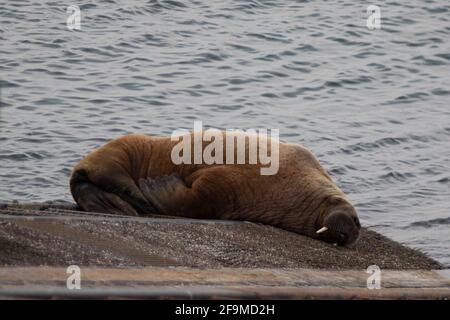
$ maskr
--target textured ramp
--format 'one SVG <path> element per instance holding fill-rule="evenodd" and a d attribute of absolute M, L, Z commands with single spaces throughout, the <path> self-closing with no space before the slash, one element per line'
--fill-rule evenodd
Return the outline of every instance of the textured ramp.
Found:
<path fill-rule="evenodd" d="M 162 218 L 158 217 L 131 217 L 79 212 L 63 206 L 35 205 L 25 206 L 7 206 L 0 210 L 0 266 L 67 266 L 73 264 L 81 266 L 125 267 L 148 266 L 182 266 L 196 268 L 289 268 L 352 269 L 364 270 L 371 265 L 377 265 L 382 269 L 441 269 L 439 263 L 414 250 L 401 245 L 375 232 L 363 229 L 360 241 L 355 248 L 341 248 L 303 236 L 268 226 L 245 222 Z"/>

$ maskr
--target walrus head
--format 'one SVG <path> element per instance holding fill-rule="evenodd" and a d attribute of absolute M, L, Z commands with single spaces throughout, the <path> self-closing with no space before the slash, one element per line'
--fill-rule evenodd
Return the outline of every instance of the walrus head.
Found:
<path fill-rule="evenodd" d="M 358 240 L 361 226 L 355 209 L 347 200 L 339 197 L 333 197 L 330 201 L 329 209 L 323 217 L 318 220 L 319 225 L 316 225 L 317 229 L 316 234 L 317 238 L 321 240 L 342 246 L 351 246 Z"/>

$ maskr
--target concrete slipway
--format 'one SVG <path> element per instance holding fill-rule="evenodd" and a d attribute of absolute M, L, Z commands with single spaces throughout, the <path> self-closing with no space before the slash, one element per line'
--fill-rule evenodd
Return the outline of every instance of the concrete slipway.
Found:
<path fill-rule="evenodd" d="M 52 204 L 37 204 L 25 205 L 12 204 L 0 206 L 0 298 L 68 298 L 72 297 L 117 298 L 211 298 L 366 299 L 370 298 L 393 299 L 448 299 L 450 295 L 450 280 L 440 264 L 417 251 L 401 245 L 375 232 L 363 228 L 360 242 L 353 248 L 341 248 L 269 226 L 245 222 L 180 219 L 154 216 L 141 218 L 80 212 L 72 206 Z M 78 265 L 81 270 L 81 290 L 69 290 L 66 286 L 67 275 L 66 268 L 70 265 Z M 376 264 L 381 270 L 381 289 L 368 290 L 366 268 Z"/>

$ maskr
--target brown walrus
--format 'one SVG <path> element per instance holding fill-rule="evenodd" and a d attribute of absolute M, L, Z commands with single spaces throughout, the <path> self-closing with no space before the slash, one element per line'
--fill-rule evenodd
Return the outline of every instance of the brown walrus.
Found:
<path fill-rule="evenodd" d="M 360 226 L 356 211 L 344 194 L 336 185 L 314 156 L 305 148 L 297 144 L 270 142 L 272 146 L 279 145 L 279 169 L 275 175 L 261 175 L 262 163 L 252 164 L 176 164 L 172 161 L 171 152 L 178 142 L 172 141 L 170 137 L 159 137 L 139 135 L 128 135 L 110 142 L 89 154 L 75 166 L 70 182 L 71 192 L 78 205 L 85 211 L 134 215 L 143 215 L 153 213 L 196 218 L 226 219 L 243 220 L 263 223 L 340 245 L 351 245 L 358 239 Z M 200 145 L 203 149 L 208 145 L 204 142 Z M 228 139 L 228 133 L 223 132 L 223 137 Z"/>

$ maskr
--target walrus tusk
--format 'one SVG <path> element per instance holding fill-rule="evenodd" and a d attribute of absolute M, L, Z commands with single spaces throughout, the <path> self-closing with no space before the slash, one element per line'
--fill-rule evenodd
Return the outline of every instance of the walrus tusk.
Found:
<path fill-rule="evenodd" d="M 324 232 L 328 230 L 328 228 L 327 227 L 323 227 L 315 232 L 317 233 L 315 234 L 319 234 Z"/>

